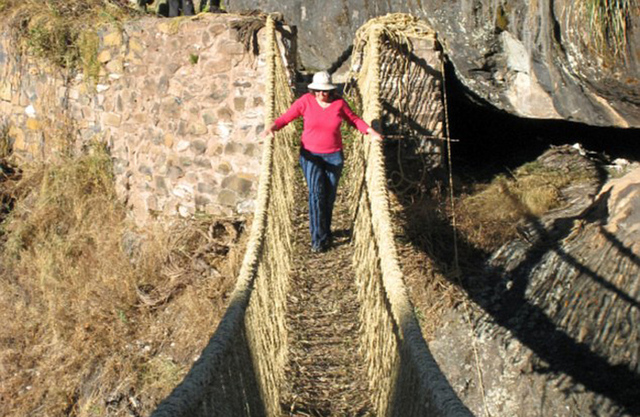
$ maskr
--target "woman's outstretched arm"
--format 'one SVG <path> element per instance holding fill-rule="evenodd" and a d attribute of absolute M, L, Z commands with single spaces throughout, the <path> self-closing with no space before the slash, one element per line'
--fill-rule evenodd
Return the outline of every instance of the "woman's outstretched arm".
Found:
<path fill-rule="evenodd" d="M 304 110 L 304 101 L 302 97 L 293 103 L 287 111 L 277 118 L 274 121 L 271 126 L 267 127 L 262 133 L 260 137 L 265 138 L 268 136 L 281 129 L 294 120 L 302 115 Z"/>
<path fill-rule="evenodd" d="M 365 122 L 357 115 L 353 111 L 345 101 L 343 109 L 344 116 L 344 120 L 363 133 L 369 135 L 372 139 L 377 140 L 383 140 L 383 136 Z"/>

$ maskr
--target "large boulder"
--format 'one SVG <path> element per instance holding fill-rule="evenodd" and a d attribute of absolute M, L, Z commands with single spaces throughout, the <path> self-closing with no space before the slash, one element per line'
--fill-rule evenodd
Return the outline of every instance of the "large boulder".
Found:
<path fill-rule="evenodd" d="M 456 75 L 476 100 L 523 117 L 547 119 L 561 119 L 601 126 L 640 127 L 640 27 L 640 18 L 636 1 L 608 2 L 561 0 L 510 0 L 499 2 L 488 0 L 442 1 L 430 0 L 344 0 L 325 2 L 306 0 L 229 0 L 229 10 L 235 10 L 259 8 L 269 12 L 282 12 L 288 22 L 299 27 L 299 50 L 302 63 L 309 70 L 328 68 L 350 45 L 357 28 L 371 18 L 393 12 L 409 13 L 427 20 L 434 28 L 455 68 Z M 610 5 L 608 9 L 587 9 L 590 3 Z"/>

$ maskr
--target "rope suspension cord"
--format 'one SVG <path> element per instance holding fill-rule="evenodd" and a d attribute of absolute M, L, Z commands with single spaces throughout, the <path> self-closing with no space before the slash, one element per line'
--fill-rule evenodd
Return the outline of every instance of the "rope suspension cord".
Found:
<path fill-rule="evenodd" d="M 288 266 L 285 258 L 274 256 L 268 246 L 286 247 L 289 235 L 284 227 L 274 233 L 268 226 L 280 222 L 268 221 L 270 216 L 288 219 L 289 208 L 271 195 L 273 186 L 278 184 L 273 178 L 288 165 L 274 162 L 280 151 L 273 148 L 274 140 L 268 137 L 264 141 L 256 205 L 249 237 L 235 287 L 230 296 L 229 305 L 215 332 L 197 360 L 179 385 L 161 402 L 153 413 L 153 417 L 181 417 L 201 415 L 203 409 L 216 410 L 225 415 L 246 415 L 248 409 L 266 409 L 266 414 L 273 415 L 279 408 L 279 399 L 277 389 L 284 376 L 280 358 L 273 355 L 273 351 L 282 351 L 286 335 L 272 329 L 283 328 L 277 324 L 283 314 L 273 314 L 282 298 L 263 283 L 268 278 L 273 287 L 282 288 L 287 276 Z M 274 68 L 278 63 L 273 20 L 269 17 L 266 22 L 268 40 L 267 44 L 266 121 L 273 118 L 275 101 L 273 97 L 277 89 L 275 83 L 277 72 Z M 250 360 L 256 368 L 247 372 L 245 364 Z M 272 277 L 265 277 L 268 272 Z M 267 234 L 273 238 L 266 239 Z"/>
<path fill-rule="evenodd" d="M 459 285 L 461 288 L 460 276 L 459 253 L 458 249 L 456 213 L 454 194 L 453 169 L 449 120 L 448 111 L 448 103 L 446 89 L 446 76 L 444 64 L 444 58 L 441 61 L 441 71 L 443 79 L 442 83 L 445 119 L 445 137 L 447 145 L 447 158 L 448 162 L 450 198 L 454 252 L 454 259 L 455 275 Z M 479 381 L 479 386 L 482 398 L 485 416 L 491 417 L 488 408 L 482 370 L 480 364 L 476 338 L 472 323 L 470 310 L 467 299 L 463 298 L 464 311 L 464 315 L 470 329 L 470 334 L 474 356 L 476 371 Z"/>
<path fill-rule="evenodd" d="M 408 90 L 403 78 L 411 76 L 409 55 L 413 50 L 413 44 L 410 38 L 419 39 L 430 39 L 433 35 L 433 31 L 426 23 L 406 14 L 397 13 L 373 19 L 361 27 L 356 35 L 355 44 L 363 42 L 365 34 L 373 31 L 374 26 L 379 33 L 379 42 L 385 41 L 392 48 L 388 48 L 385 56 L 379 55 L 378 73 L 382 73 L 383 61 L 391 56 L 396 56 L 400 59 L 395 59 L 396 65 L 391 73 L 386 73 L 385 78 L 396 77 L 402 81 L 398 83 L 399 92 L 397 97 L 408 97 Z M 405 172 L 401 161 L 402 145 L 398 144 L 396 156 L 398 170 L 395 174 L 401 177 L 396 181 L 391 178 L 397 193 L 406 195 L 412 187 L 416 187 L 423 183 L 427 173 L 426 169 L 422 170 L 422 174 L 419 179 L 411 179 Z M 409 104 L 408 99 L 398 103 L 399 117 L 403 130 L 401 136 L 406 139 L 407 134 L 410 136 L 412 130 L 406 122 L 408 118 Z M 424 155 L 420 155 L 423 166 L 427 166 Z M 402 182 L 406 184 L 404 189 L 400 189 Z"/>
<path fill-rule="evenodd" d="M 471 416 L 470 412 L 457 396 L 438 366 L 421 333 L 414 308 L 410 301 L 399 262 L 389 204 L 389 193 L 381 142 L 356 141 L 357 154 L 354 158 L 352 190 L 357 191 L 352 202 L 357 212 L 354 227 L 355 265 L 360 282 L 359 291 L 365 312 L 363 318 L 363 344 L 368 347 L 366 356 L 374 405 L 380 415 L 428 415 Z M 363 120 L 372 123 L 378 122 L 382 113 L 380 80 L 384 77 L 380 68 L 381 48 L 391 46 L 389 39 L 399 39 L 417 32 L 418 36 L 434 32 L 423 23 L 408 15 L 394 14 L 370 20 L 356 35 L 350 78 L 357 80 L 354 97 L 361 99 Z M 398 401 L 393 394 L 397 390 L 413 397 L 419 402 Z"/>
<path fill-rule="evenodd" d="M 390 49 L 399 57 L 400 65 L 396 65 L 393 74 L 389 74 L 390 77 L 399 76 L 399 97 L 403 97 L 406 99 L 398 103 L 398 110 L 401 129 L 400 134 L 404 141 L 411 136 L 412 130 L 409 126 L 408 120 L 409 104 L 407 86 L 410 83 L 402 78 L 409 77 L 410 71 L 410 62 L 408 57 L 413 51 L 413 45 L 409 37 L 405 35 L 403 36 L 387 37 L 387 41 L 391 47 Z M 410 188 L 423 183 L 426 176 L 427 170 L 423 169 L 420 178 L 417 180 L 412 180 L 405 174 L 402 162 L 402 144 L 399 142 L 396 151 L 396 162 L 400 178 L 394 186 L 399 194 L 407 194 Z M 407 185 L 403 190 L 399 188 L 404 181 Z M 426 166 L 423 156 L 422 160 L 423 168 Z M 404 54 L 401 49 L 405 49 Z"/>
<path fill-rule="evenodd" d="M 445 122 L 445 138 L 447 145 L 447 157 L 449 176 L 448 174 L 449 184 L 452 224 L 454 248 L 454 264 L 457 274 L 460 269 L 459 262 L 459 257 L 457 237 L 457 223 L 455 207 L 454 192 L 454 186 L 452 168 L 452 161 L 450 131 L 448 111 L 448 103 L 446 89 L 446 77 L 444 63 L 444 58 L 441 62 L 441 70 L 443 81 L 442 85 L 444 106 Z"/>
<path fill-rule="evenodd" d="M 267 78 L 265 88 L 265 96 L 267 99 L 265 109 L 265 126 L 269 126 L 275 117 L 275 87 L 274 85 L 276 77 L 275 50 L 275 26 L 273 18 L 269 15 L 266 20 L 266 30 L 268 38 L 266 54 L 267 67 L 268 69 Z"/>

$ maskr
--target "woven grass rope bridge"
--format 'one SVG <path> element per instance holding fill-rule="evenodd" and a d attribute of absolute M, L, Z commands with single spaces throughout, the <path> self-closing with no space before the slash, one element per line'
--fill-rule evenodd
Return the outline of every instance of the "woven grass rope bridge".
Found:
<path fill-rule="evenodd" d="M 345 192 L 339 197 L 336 219 L 338 233 L 335 248 L 325 254 L 310 254 L 305 241 L 305 191 L 296 168 L 298 133 L 292 124 L 265 141 L 256 208 L 244 259 L 228 309 L 209 343 L 184 379 L 158 407 L 152 416 L 279 416 L 292 415 L 429 416 L 471 416 L 470 412 L 457 397 L 429 352 L 408 298 L 394 242 L 385 173 L 382 144 L 359 138 L 349 152 Z M 361 110 L 364 119 L 375 126 L 381 118 L 380 89 L 385 47 L 408 47 L 408 37 L 433 37 L 434 33 L 407 15 L 391 15 L 368 23 L 357 34 L 353 58 L 359 70 L 352 76 L 350 96 Z M 266 126 L 289 106 L 293 98 L 274 19 L 266 17 L 267 97 Z"/>

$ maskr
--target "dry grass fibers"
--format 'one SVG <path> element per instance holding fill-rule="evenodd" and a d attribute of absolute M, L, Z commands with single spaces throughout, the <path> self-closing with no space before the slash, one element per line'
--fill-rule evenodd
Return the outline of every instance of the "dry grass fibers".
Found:
<path fill-rule="evenodd" d="M 239 254 L 234 250 L 242 223 L 206 218 L 151 230 L 133 230 L 126 221 L 124 208 L 115 196 L 109 154 L 97 145 L 87 154 L 77 158 L 66 158 L 58 163 L 26 167 L 19 180 L 5 179 L 2 184 L 5 192 L 10 192 L 16 204 L 2 224 L 2 250 L 0 256 L 0 379 L 0 406 L 4 415 L 17 416 L 95 416 L 146 415 L 180 380 L 206 343 L 225 307 L 225 298 L 232 288 Z"/>

